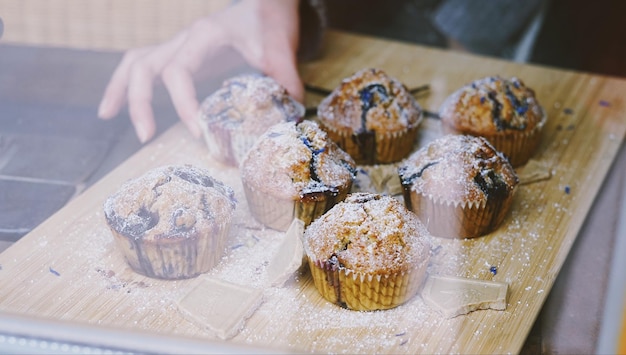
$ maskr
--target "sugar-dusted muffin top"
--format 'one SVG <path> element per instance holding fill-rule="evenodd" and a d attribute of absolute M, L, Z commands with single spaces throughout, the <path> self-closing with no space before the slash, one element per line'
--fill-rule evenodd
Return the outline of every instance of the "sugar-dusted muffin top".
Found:
<path fill-rule="evenodd" d="M 110 227 L 122 235 L 135 240 L 165 240 L 175 238 L 187 238 L 210 232 L 215 224 L 228 223 L 231 219 L 236 203 L 232 189 L 209 175 L 208 171 L 189 165 L 167 166 L 154 169 L 139 177 L 128 181 L 121 186 L 119 190 L 108 198 L 104 204 L 105 217 Z"/>
<path fill-rule="evenodd" d="M 278 122 L 298 120 L 304 116 L 304 107 L 289 95 L 287 90 L 270 77 L 258 74 L 244 74 L 227 80 L 223 83 L 222 87 L 205 99 L 201 105 L 200 112 L 200 120 L 202 125 L 218 125 L 223 129 L 242 132 L 247 134 L 260 135 L 270 126 Z"/>
<path fill-rule="evenodd" d="M 499 152 L 484 138 L 466 135 L 445 135 L 415 152 L 405 160 L 398 170 L 402 185 L 414 191 L 432 198 L 437 201 L 457 204 L 474 203 L 482 204 L 493 198 L 503 199 L 511 194 L 518 183 L 518 178 L 513 168 L 505 157 Z"/>
<path fill-rule="evenodd" d="M 360 70 L 350 77 L 343 80 L 318 106 L 318 118 L 325 127 L 347 134 L 360 133 L 371 131 L 381 134 L 405 131 L 410 128 L 418 126 L 422 118 L 422 112 L 421 108 L 404 84 L 379 69 L 371 68 Z"/>
<path fill-rule="evenodd" d="M 480 79 L 464 86 L 449 96 L 442 104 L 440 110 L 440 116 L 443 124 L 459 132 L 475 135 L 493 135 L 502 132 L 529 131 L 545 122 L 545 113 L 538 101 L 533 90 L 529 88 L 518 78 L 505 79 L 498 76 L 493 76 Z"/>
<path fill-rule="evenodd" d="M 306 120 L 301 122 L 286 122 L 277 124 L 269 128 L 259 139 L 248 153 L 243 162 L 241 168 L 242 180 L 250 187 L 271 194 L 275 197 L 281 197 L 294 200 L 300 199 L 309 194 L 322 193 L 336 193 L 342 187 L 352 183 L 356 173 L 356 165 L 352 158 L 327 137 L 326 133 L 319 128 L 318 123 Z"/>
<path fill-rule="evenodd" d="M 413 213 L 407 210 L 403 204 L 392 197 L 368 193 L 355 193 L 350 195 L 312 223 L 304 232 L 304 248 L 309 258 L 318 262 L 323 261 L 327 266 L 342 268 L 353 272 L 374 275 L 386 275 L 404 272 L 428 261 L 430 254 L 429 234 L 424 226 Z"/>

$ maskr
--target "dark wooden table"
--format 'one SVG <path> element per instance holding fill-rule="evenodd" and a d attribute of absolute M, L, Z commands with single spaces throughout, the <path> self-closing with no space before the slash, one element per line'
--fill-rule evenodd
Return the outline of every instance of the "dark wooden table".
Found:
<path fill-rule="evenodd" d="M 18 239 L 40 223 L 88 186 L 98 180 L 140 148 L 127 116 L 123 114 L 115 120 L 101 121 L 96 118 L 97 106 L 109 76 L 122 56 L 118 53 L 107 53 L 61 49 L 0 45 L 0 240 L 10 243 Z M 625 215 L 623 208 L 624 185 L 626 168 L 626 153 L 622 143 L 622 148 L 596 200 L 523 349 L 522 353 L 596 353 L 601 330 L 606 324 L 604 313 L 620 219 Z M 156 90 L 155 101 L 159 134 L 175 122 L 175 113 L 164 90 L 160 88 Z M 219 83 L 209 82 L 202 84 L 199 96 L 205 95 Z"/>

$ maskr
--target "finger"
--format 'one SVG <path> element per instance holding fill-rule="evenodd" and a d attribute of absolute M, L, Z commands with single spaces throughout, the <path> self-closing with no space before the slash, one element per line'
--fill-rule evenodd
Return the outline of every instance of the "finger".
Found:
<path fill-rule="evenodd" d="M 139 53 L 144 55 L 140 57 L 136 55 L 132 63 L 126 65 L 128 66 L 126 77 L 122 79 L 127 83 L 129 114 L 139 140 L 143 143 L 151 139 L 156 131 L 155 121 L 152 106 L 153 88 L 156 77 L 172 58 L 179 46 L 183 43 L 186 36 L 186 31 L 183 31 L 169 41 L 157 47 L 146 48 Z"/>
<path fill-rule="evenodd" d="M 265 74 L 270 76 L 285 88 L 292 97 L 302 103 L 304 99 L 304 86 L 300 77 L 297 66 L 297 61 L 294 53 L 286 45 L 285 47 L 273 49 L 265 52 L 260 68 Z"/>
<path fill-rule="evenodd" d="M 178 116 L 195 138 L 199 138 L 202 133 L 197 118 L 199 107 L 199 103 L 196 97 L 196 91 L 190 71 L 178 63 L 167 66 L 163 71 L 162 78 L 169 93 Z"/>
<path fill-rule="evenodd" d="M 144 143 L 154 136 L 156 129 L 152 107 L 153 84 L 155 75 L 149 65 L 144 61 L 133 64 L 128 84 L 128 98 L 129 114 L 139 140 Z"/>
<path fill-rule="evenodd" d="M 290 96 L 302 103 L 304 102 L 304 86 L 299 74 L 296 64 L 292 62 L 286 62 L 281 64 L 281 62 L 271 62 L 269 67 L 265 70 L 266 74 L 272 77 L 287 90 Z"/>
<path fill-rule="evenodd" d="M 198 21 L 191 29 L 170 64 L 165 67 L 162 73 L 162 79 L 169 93 L 177 113 L 194 137 L 199 138 L 202 133 L 197 119 L 197 115 L 199 110 L 199 104 L 193 80 L 193 74 L 197 72 L 204 58 L 222 44 L 223 37 L 217 29 L 210 21 Z"/>
<path fill-rule="evenodd" d="M 106 88 L 98 109 L 98 116 L 102 119 L 109 119 L 115 117 L 119 112 L 125 103 L 127 93 L 127 89 L 130 73 L 130 68 L 137 58 L 143 55 L 148 49 L 146 48 L 127 51 L 116 68 Z"/>

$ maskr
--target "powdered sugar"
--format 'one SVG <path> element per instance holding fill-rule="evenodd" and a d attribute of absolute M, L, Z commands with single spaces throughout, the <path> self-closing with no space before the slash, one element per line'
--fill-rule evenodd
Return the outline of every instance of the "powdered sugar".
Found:
<path fill-rule="evenodd" d="M 317 220 L 305 231 L 305 250 L 308 256 L 316 261 L 324 262 L 335 256 L 340 264 L 348 270 L 365 274 L 390 274 L 403 272 L 420 264 L 428 259 L 430 248 L 425 238 L 428 234 L 419 220 L 398 201 L 390 197 L 364 193 L 358 193 L 348 196 L 344 202 L 338 204 Z"/>
<path fill-rule="evenodd" d="M 476 182 L 484 180 L 487 187 L 494 186 L 499 181 L 508 194 L 512 193 L 518 182 L 517 176 L 514 170 L 503 155 L 498 152 L 484 138 L 459 135 L 445 135 L 412 154 L 399 168 L 400 177 L 404 185 L 410 187 L 412 191 L 426 195 L 437 201 L 441 201 L 445 203 L 485 203 L 488 198 L 488 189 Z"/>

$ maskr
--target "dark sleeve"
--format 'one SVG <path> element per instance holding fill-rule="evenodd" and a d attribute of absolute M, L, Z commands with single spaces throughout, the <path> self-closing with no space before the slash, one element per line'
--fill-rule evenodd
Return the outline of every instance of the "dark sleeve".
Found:
<path fill-rule="evenodd" d="M 434 24 L 444 35 L 459 42 L 470 50 L 480 53 L 491 54 L 499 51 L 517 39 L 541 8 L 542 0 L 444 0 L 435 11 L 433 19 Z"/>
<path fill-rule="evenodd" d="M 327 25 L 327 21 L 325 7 L 322 0 L 300 0 L 299 7 L 300 25 L 299 46 L 297 55 L 299 60 L 304 61 L 312 60 L 318 57 L 320 53 L 323 39 L 323 35 Z"/>

